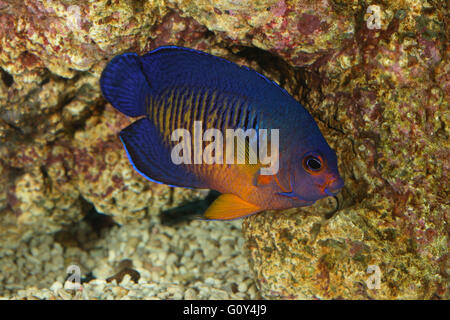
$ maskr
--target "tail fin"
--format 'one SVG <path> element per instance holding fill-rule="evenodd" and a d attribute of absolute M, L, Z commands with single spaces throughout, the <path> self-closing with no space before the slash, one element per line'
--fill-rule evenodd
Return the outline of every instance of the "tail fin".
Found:
<path fill-rule="evenodd" d="M 150 86 L 146 79 L 141 67 L 140 57 L 134 53 L 126 53 L 115 57 L 108 63 L 101 76 L 100 83 L 101 89 L 104 96 L 116 109 L 128 116 L 133 117 L 141 116 L 146 114 L 146 100 L 151 91 Z"/>

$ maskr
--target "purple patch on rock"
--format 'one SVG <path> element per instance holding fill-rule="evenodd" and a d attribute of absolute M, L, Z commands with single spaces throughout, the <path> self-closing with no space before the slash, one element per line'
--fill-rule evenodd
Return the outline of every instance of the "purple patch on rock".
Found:
<path fill-rule="evenodd" d="M 317 16 L 308 14 L 302 14 L 299 18 L 297 25 L 297 27 L 298 31 L 306 35 L 312 34 L 315 31 L 320 28 L 320 20 Z"/>
<path fill-rule="evenodd" d="M 277 17 L 280 17 L 284 15 L 286 11 L 286 4 L 284 0 L 280 0 L 275 7 L 272 8 L 271 11 L 272 14 Z"/>

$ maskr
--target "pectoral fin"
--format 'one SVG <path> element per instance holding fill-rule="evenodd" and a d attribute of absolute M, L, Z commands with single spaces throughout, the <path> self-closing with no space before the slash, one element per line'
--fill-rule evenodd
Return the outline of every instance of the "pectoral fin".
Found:
<path fill-rule="evenodd" d="M 205 213 L 205 217 L 209 219 L 228 220 L 240 218 L 262 211 L 262 208 L 254 205 L 243 200 L 237 196 L 232 194 L 223 194 L 212 203 Z"/>

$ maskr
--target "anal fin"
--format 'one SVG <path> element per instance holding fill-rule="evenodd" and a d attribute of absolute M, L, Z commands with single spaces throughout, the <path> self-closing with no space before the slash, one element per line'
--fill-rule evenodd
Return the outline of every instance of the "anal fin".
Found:
<path fill-rule="evenodd" d="M 206 211 L 204 215 L 207 219 L 230 220 L 240 218 L 254 214 L 259 212 L 263 210 L 263 209 L 257 206 L 247 202 L 243 200 L 237 196 L 232 194 L 223 194 L 214 201 Z"/>

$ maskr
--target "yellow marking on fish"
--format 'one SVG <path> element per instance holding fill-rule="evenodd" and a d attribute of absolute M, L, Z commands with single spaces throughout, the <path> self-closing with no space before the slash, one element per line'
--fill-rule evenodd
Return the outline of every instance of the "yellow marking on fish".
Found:
<path fill-rule="evenodd" d="M 212 94 L 211 101 L 210 100 L 210 105 L 213 110 L 217 110 L 219 108 L 214 108 L 214 106 L 216 102 L 217 94 L 218 96 L 217 90 L 214 90 Z"/>
<path fill-rule="evenodd" d="M 199 92 L 196 102 L 196 106 L 195 104 L 194 109 L 200 114 L 200 118 L 194 118 L 194 120 L 198 120 L 203 121 L 203 119 L 205 103 L 206 100 L 208 95 L 208 91 L 205 91 L 203 95 L 203 97 Z M 200 103 L 200 99 L 202 99 L 201 105 Z"/>
<path fill-rule="evenodd" d="M 177 106 L 174 110 L 175 114 L 171 115 L 175 118 L 174 130 L 179 129 L 181 128 L 181 124 L 180 126 L 182 111 L 183 107 L 181 106 Z"/>
<path fill-rule="evenodd" d="M 239 98 L 237 98 L 232 108 L 234 111 L 234 113 L 231 125 L 233 126 L 237 124 L 238 122 L 238 108 L 240 107 L 241 99 Z"/>
<path fill-rule="evenodd" d="M 209 106 L 206 102 L 206 98 L 203 102 L 202 109 L 202 120 L 206 122 L 206 129 L 213 128 L 214 128 L 214 120 L 217 112 L 217 108 L 213 107 L 216 102 L 218 94 L 216 90 L 212 92 L 212 97 L 210 101 Z M 208 113 L 208 115 L 209 116 L 205 116 L 204 113 Z M 210 107 L 208 112 L 208 106 Z"/>
<path fill-rule="evenodd" d="M 176 128 L 175 126 L 176 124 L 177 113 L 178 108 L 174 107 L 171 113 L 170 129 L 172 133 Z"/>
<path fill-rule="evenodd" d="M 203 122 L 205 118 L 206 120 L 205 113 L 206 113 L 209 106 L 207 104 L 208 93 L 209 95 L 210 93 L 209 91 L 205 91 L 204 96 L 203 94 L 203 99 L 200 107 L 201 115 L 200 119 L 201 119 Z M 215 92 L 211 92 L 213 93 L 211 94 L 215 96 L 216 93 Z"/>
<path fill-rule="evenodd" d="M 225 128 L 223 129 L 230 127 L 231 125 L 230 120 L 231 122 L 231 114 L 233 110 L 233 99 L 231 99 L 230 104 L 231 105 L 227 106 L 224 119 L 224 124 L 223 122 L 222 128 Z"/>
<path fill-rule="evenodd" d="M 156 115 L 157 116 L 154 121 L 155 123 L 158 127 L 161 133 L 163 133 L 163 119 L 165 110 L 167 107 L 169 103 L 169 99 L 162 98 L 161 100 L 161 104 L 158 108 Z M 171 93 L 169 92 L 168 92 L 169 94 Z"/>
<path fill-rule="evenodd" d="M 162 107 L 160 106 L 162 99 L 160 98 L 157 100 L 156 100 L 154 105 L 152 109 L 152 116 L 151 118 L 155 124 L 157 117 L 157 112 L 158 108 Z"/>
<path fill-rule="evenodd" d="M 220 128 L 220 124 L 218 120 L 220 109 L 220 107 L 216 108 L 215 108 L 210 112 L 208 120 L 208 126 L 212 128 L 216 128 L 218 129 Z"/>
<path fill-rule="evenodd" d="M 194 111 L 190 105 L 189 107 L 185 105 L 182 108 L 181 113 L 185 116 L 181 119 L 183 119 L 181 126 L 182 127 L 186 129 L 190 130 L 191 134 L 191 138 L 193 134 L 193 123 L 192 112 Z"/>
<path fill-rule="evenodd" d="M 248 103 L 246 103 L 248 102 L 244 103 L 243 113 L 241 117 L 242 119 L 242 126 L 245 130 L 246 128 L 247 130 L 245 120 L 250 116 L 250 112 Z"/>
<path fill-rule="evenodd" d="M 168 127 L 168 121 L 171 114 L 171 110 L 176 106 L 178 98 L 177 94 L 176 89 L 173 88 L 170 92 L 170 94 L 166 101 L 166 106 L 161 116 L 160 114 L 160 120 L 162 126 L 163 134 L 170 137 L 170 130 Z"/>
<path fill-rule="evenodd" d="M 194 121 L 196 121 L 197 120 L 196 115 L 198 111 L 198 108 L 194 105 L 190 104 L 188 110 L 189 108 L 189 117 L 186 117 L 185 115 L 185 123 L 186 127 L 190 129 L 193 136 Z M 196 91 L 199 89 L 190 89 Z"/>
<path fill-rule="evenodd" d="M 177 129 L 179 128 L 177 121 L 180 113 L 181 113 L 181 109 L 182 107 L 178 101 L 178 98 L 177 98 L 175 103 L 171 112 L 171 122 L 170 129 L 172 132 Z"/>
<path fill-rule="evenodd" d="M 228 128 L 228 124 L 231 116 L 232 106 L 233 108 L 232 100 L 233 102 L 233 97 L 229 97 L 229 98 L 225 100 L 223 105 L 224 110 L 221 114 L 222 119 L 221 126 L 223 128 Z"/>
<path fill-rule="evenodd" d="M 178 112 L 182 113 L 186 110 L 187 111 L 186 114 L 190 114 L 192 109 L 193 109 L 193 105 L 192 102 L 194 98 L 194 90 L 190 89 L 187 89 L 186 91 L 187 93 L 185 94 L 189 95 L 188 99 L 186 101 L 181 107 L 182 109 Z M 188 121 L 196 120 L 194 119 L 189 119 L 185 114 L 184 121 L 187 124 L 191 123 Z"/>
<path fill-rule="evenodd" d="M 186 90 L 188 89 L 182 87 L 178 89 L 178 101 L 176 106 L 173 111 L 173 115 L 172 113 L 173 118 L 177 118 L 181 116 L 182 116 L 185 111 L 190 112 L 189 100 L 190 99 L 186 100 L 186 96 L 189 95 L 189 90 Z M 184 127 L 181 123 L 181 128 L 187 128 L 185 127 Z M 180 120 L 181 122 L 181 117 Z"/>

